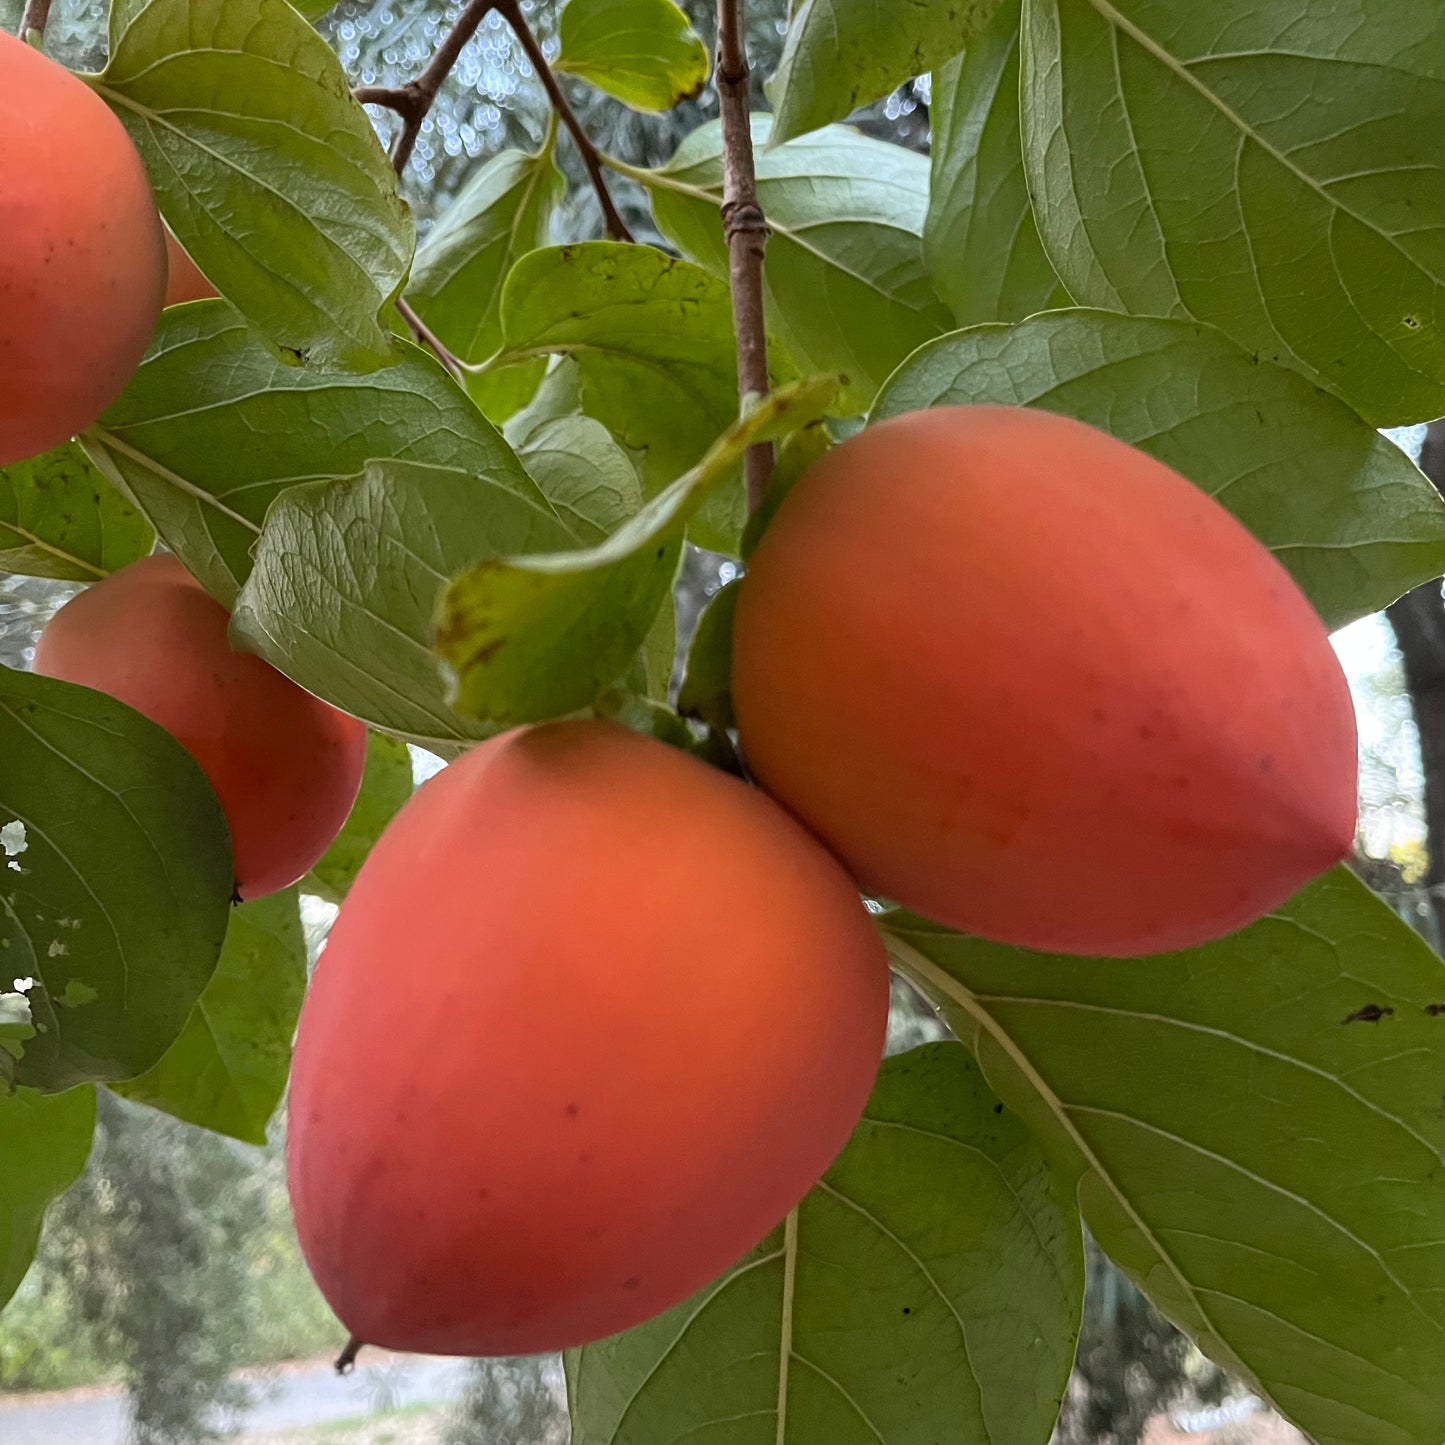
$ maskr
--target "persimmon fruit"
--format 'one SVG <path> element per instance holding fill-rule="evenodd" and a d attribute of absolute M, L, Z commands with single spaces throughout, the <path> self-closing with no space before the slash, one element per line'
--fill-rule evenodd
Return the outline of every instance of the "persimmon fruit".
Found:
<path fill-rule="evenodd" d="M 1130 956 L 1197 945 L 1251 923 L 1350 851 L 1356 820 L 1356 729 L 1349 689 L 1319 617 L 1272 554 L 1204 491 L 1146 454 L 1080 422 L 1037 409 L 975 405 L 910 413 L 867 428 L 817 461 L 784 500 L 753 556 L 738 596 L 733 648 L 733 699 L 744 755 L 755 777 L 832 849 L 866 888 L 953 927 L 991 939 L 1061 953 Z"/>
<path fill-rule="evenodd" d="M 777 1225 L 823 1173 L 859 1118 L 881 1057 L 889 996 L 886 952 L 847 875 L 784 811 L 755 789 L 668 746 L 604 721 L 564 721 L 510 732 L 481 744 L 423 785 L 382 834 L 343 903 L 302 1011 L 290 1088 L 287 1176 L 301 1247 L 324 1296 L 357 1340 L 404 1350 L 483 1356 L 555 1351 L 623 1330 L 681 1301 L 726 1269 Z"/>
<path fill-rule="evenodd" d="M 167 227 L 164 235 L 167 259 L 167 280 L 164 302 L 166 307 L 185 302 L 216 297 L 218 293 Z"/>
<path fill-rule="evenodd" d="M 35 648 L 34 671 L 92 688 L 119 699 L 171 733 L 194 757 L 216 792 L 230 828 L 239 895 L 245 899 L 265 895 L 297 881 L 320 858 L 340 830 L 359 791 L 366 753 L 365 725 L 304 691 L 257 656 L 233 651 L 228 640 L 228 614 L 171 555 L 157 554 L 126 566 L 72 598 L 45 627 Z"/>
<path fill-rule="evenodd" d="M 138 365 L 154 331 L 167 283 L 163 230 L 142 161 L 120 121 L 84 82 L 22 41 L 0 31 L 0 337 L 0 467 L 59 446 L 94 421 L 119 394 Z"/>

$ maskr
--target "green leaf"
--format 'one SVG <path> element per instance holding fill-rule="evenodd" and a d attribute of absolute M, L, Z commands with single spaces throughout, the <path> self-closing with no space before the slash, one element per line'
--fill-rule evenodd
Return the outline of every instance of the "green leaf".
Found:
<path fill-rule="evenodd" d="M 958 403 L 1034 404 L 1090 423 L 1164 461 L 1218 499 L 1276 553 L 1332 629 L 1384 606 L 1411 587 L 1445 571 L 1445 502 L 1405 455 L 1337 400 L 1292 371 L 1260 364 L 1216 331 L 1189 321 L 1123 317 L 1115 313 L 1075 310 L 1044 314 L 1011 327 L 979 327 L 944 338 L 908 359 L 879 397 L 873 420 L 931 406 Z"/>
<path fill-rule="evenodd" d="M 627 456 L 604 426 L 586 416 L 567 416 L 540 423 L 517 443 L 518 457 L 551 504 L 583 543 L 599 542 L 640 509 L 642 497 L 638 476 Z"/>
<path fill-rule="evenodd" d="M 551 132 L 540 154 L 530 155 L 517 150 L 502 151 L 476 172 L 453 200 L 418 251 L 406 296 L 423 320 L 451 351 L 468 363 L 485 361 L 502 346 L 501 301 L 504 280 L 519 257 L 546 245 L 554 213 L 565 192 L 565 180 L 555 163 Z"/>
<path fill-rule="evenodd" d="M 928 200 L 928 162 L 924 157 L 840 126 L 757 154 L 759 200 L 771 230 L 764 271 L 767 325 L 803 373 L 839 372 L 852 383 L 840 401 L 841 412 L 864 411 L 880 385 L 907 354 L 949 326 L 949 315 L 935 294 L 924 265 L 922 235 Z M 721 220 L 722 174 L 720 127 L 714 122 L 691 133 L 661 170 L 625 170 L 649 189 L 657 225 L 670 242 L 720 277 L 728 276 L 727 249 Z M 769 137 L 769 118 L 755 115 L 752 134 L 759 145 Z"/>
<path fill-rule="evenodd" d="M 1300 6 L 1299 0 L 1216 0 L 1203 6 L 1152 0 L 1027 0 L 1023 49 L 1024 149 L 1044 244 L 1068 291 L 1082 303 L 1147 315 L 1190 315 L 1220 327 L 1261 359 L 1301 369 L 1378 426 L 1427 420 L 1445 413 L 1445 161 L 1435 140 L 1445 129 L 1445 7 L 1408 0 L 1378 0 L 1365 15 L 1357 4 Z"/>
<path fill-rule="evenodd" d="M 1070 1368 L 1083 1293 L 1082 1246 L 1073 1195 L 1016 1118 L 1001 1111 L 964 1048 L 946 1041 L 887 1059 L 864 1115 L 844 1152 L 787 1223 L 703 1293 L 642 1327 L 565 1355 L 574 1445 L 667 1445 L 686 1440 L 731 1445 L 933 1445 L 942 1440 L 1044 1445 L 1050 1435 Z"/>
<path fill-rule="evenodd" d="M 0 571 L 63 580 L 91 582 L 149 553 L 154 542 L 151 527 L 89 462 L 76 443 L 68 442 L 58 449 L 0 469 Z"/>
<path fill-rule="evenodd" d="M 742 537 L 742 554 L 744 559 L 750 558 L 785 498 L 795 484 L 834 444 L 827 425 L 821 421 L 799 430 L 785 439 L 775 452 L 775 461 L 766 489 L 759 505 L 750 516 Z"/>
<path fill-rule="evenodd" d="M 407 745 L 381 734 L 373 733 L 369 736 L 366 764 L 359 795 L 339 835 L 300 885 L 302 891 L 313 894 L 340 905 L 377 838 L 413 792 L 413 769 Z"/>
<path fill-rule="evenodd" d="M 695 463 L 717 435 L 737 418 L 738 402 L 730 294 L 725 283 L 700 268 L 645 246 L 602 241 L 536 251 L 518 261 L 506 283 L 502 306 L 505 349 L 498 361 L 503 364 L 549 354 L 571 358 L 576 366 L 583 410 L 607 427 L 625 447 L 643 454 L 641 470 L 645 489 L 652 494 Z M 725 549 L 735 544 L 746 511 L 740 479 L 732 492 L 713 501 L 699 543 Z"/>
<path fill-rule="evenodd" d="M 1000 0 L 918 0 L 900 5 L 896 0 L 801 0 L 794 4 L 781 58 L 767 87 L 776 117 L 776 142 L 787 141 L 847 117 L 854 110 L 886 96 L 904 82 L 947 61 L 965 48 L 989 21 Z"/>
<path fill-rule="evenodd" d="M 708 603 L 700 617 L 689 647 L 677 704 L 678 713 L 686 717 L 694 717 L 717 729 L 726 730 L 734 726 L 730 689 L 733 622 L 740 585 L 736 578 L 720 589 Z"/>
<path fill-rule="evenodd" d="M 908 914 L 884 919 L 894 961 L 939 1005 L 956 1033 L 971 1042 L 994 1089 L 1025 1117 L 1062 1165 L 1072 1159 L 1086 1222 L 1101 1245 L 1210 1356 L 1251 1380 L 1318 1445 L 1438 1445 L 1445 1428 L 1445 1128 L 1437 1066 L 1445 1020 L 1445 966 L 1393 911 L 1340 866 L 1255 926 L 1215 944 L 1167 957 L 1126 961 L 1055 958 L 964 938 Z"/>
<path fill-rule="evenodd" d="M 95 1116 L 94 1088 L 83 1087 L 50 1097 L 25 1088 L 7 1096 L 0 1091 L 0 1156 L 5 1166 L 0 1172 L 0 1310 L 11 1299 L 30 1266 L 39 1241 L 44 1214 L 50 1202 L 74 1183 L 84 1168 L 92 1144 Z"/>
<path fill-rule="evenodd" d="M 671 586 L 688 520 L 715 489 L 732 478 L 749 444 L 774 439 L 815 419 L 837 396 L 837 379 L 819 378 L 773 392 L 723 435 L 700 462 L 598 546 L 548 555 L 504 556 L 478 564 L 453 581 L 441 598 L 436 625 L 436 651 L 456 675 L 454 705 L 465 714 L 499 725 L 538 721 L 587 707 L 619 677 L 638 653 Z"/>
<path fill-rule="evenodd" d="M 567 0 L 559 21 L 560 54 L 553 68 L 576 75 L 635 110 L 661 112 L 699 93 L 710 74 L 708 50 L 674 0 Z"/>
<path fill-rule="evenodd" d="M 232 913 L 217 969 L 197 1002 L 181 1034 L 155 1066 L 132 1081 L 112 1085 L 114 1092 L 202 1127 L 256 1145 L 266 1144 L 266 1127 L 282 1095 L 289 1071 L 292 1041 L 307 980 L 307 953 L 295 889 L 291 888 L 239 905 Z"/>
<path fill-rule="evenodd" d="M 934 75 L 930 116 L 932 134 L 930 204 L 924 231 L 925 253 L 933 281 L 960 326 L 1012 320 L 1071 303 L 1043 249 L 1033 215 L 1023 163 L 1019 105 L 1019 30 L 1022 0 L 1003 0 L 992 21 L 963 56 L 948 63 Z"/>
<path fill-rule="evenodd" d="M 257 547 L 254 571 L 237 599 L 232 619 L 232 636 L 310 691 L 377 728 L 448 757 L 493 730 L 449 707 L 443 677 L 430 648 L 434 604 L 450 578 L 487 557 L 572 546 L 576 540 L 544 499 L 531 500 L 517 480 L 529 483 L 514 457 L 502 448 L 490 469 L 477 473 L 400 461 L 373 461 L 354 479 L 294 487 L 275 502 Z"/>
<path fill-rule="evenodd" d="M 37 1032 L 15 1065 L 15 1082 L 57 1093 L 81 1082 L 128 1078 L 151 1066 L 174 1041 L 215 968 L 226 926 L 234 878 L 227 825 L 211 788 L 192 758 L 167 732 L 98 691 L 0 667 L 0 981 L 34 978 L 28 996 Z"/>
<path fill-rule="evenodd" d="M 374 368 L 395 355 L 381 314 L 399 292 L 412 258 L 415 224 L 399 196 L 394 172 L 364 110 L 352 100 L 344 70 L 332 49 L 286 0 L 116 0 L 111 9 L 109 62 L 95 83 L 140 150 L 167 224 L 207 277 L 288 359 L 323 366 Z"/>
<path fill-rule="evenodd" d="M 251 555 L 269 505 L 292 484 L 352 476 L 372 457 L 390 457 L 511 476 L 513 483 L 540 502 L 535 486 L 515 467 L 502 440 L 435 360 L 419 349 L 400 342 L 398 364 L 370 374 L 325 373 L 283 365 L 258 346 L 241 321 L 220 301 L 208 301 L 166 311 L 146 359 L 124 394 L 81 439 L 94 461 L 142 508 L 166 543 L 219 601 L 229 606 L 251 570 Z"/>

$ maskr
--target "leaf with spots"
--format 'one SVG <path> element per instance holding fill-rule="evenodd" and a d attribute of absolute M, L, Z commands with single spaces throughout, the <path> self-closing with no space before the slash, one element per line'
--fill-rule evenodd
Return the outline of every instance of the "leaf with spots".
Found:
<path fill-rule="evenodd" d="M 0 571 L 60 580 L 92 582 L 149 553 L 154 541 L 148 522 L 106 480 L 73 441 L 55 450 L 0 469 Z"/>
<path fill-rule="evenodd" d="M 36 981 L 26 994 L 36 1032 L 13 1063 L 14 1082 L 54 1092 L 85 1082 L 127 1079 L 150 1067 L 175 1040 L 217 964 L 235 882 L 227 826 L 213 792 L 189 754 L 166 732 L 119 702 L 86 688 L 0 667 L 0 974 Z"/>
<path fill-rule="evenodd" d="M 229 607 L 249 574 L 253 551 L 269 506 L 292 485 L 354 475 L 371 457 L 394 458 L 486 472 L 511 460 L 502 439 L 432 357 L 402 342 L 397 364 L 372 374 L 327 373 L 284 365 L 265 352 L 232 310 L 217 300 L 167 310 L 143 363 L 118 401 L 81 438 L 91 457 L 144 512 L 165 542 L 218 600 Z M 525 475 L 512 473 L 513 484 L 537 497 Z"/>
<path fill-rule="evenodd" d="M 953 334 L 916 352 L 896 373 L 875 404 L 874 421 L 929 406 L 968 403 L 1034 405 L 1082 420 L 1142 449 L 1196 483 L 1236 515 L 1280 559 L 1332 630 L 1385 606 L 1410 588 L 1445 571 L 1445 501 L 1407 456 L 1336 399 L 1293 371 L 1261 364 L 1216 330 L 1191 321 L 1135 318 L 1087 309 L 1043 314 L 1012 326 L 981 326 Z"/>
<path fill-rule="evenodd" d="M 413 217 L 397 191 L 396 176 L 363 108 L 352 100 L 346 76 L 334 51 L 286 0 L 117 0 L 110 8 L 109 64 L 93 83 L 121 120 L 141 154 L 167 224 L 199 268 L 281 356 L 323 367 L 376 368 L 395 358 L 392 340 L 381 318 L 407 276 L 415 241 Z"/>
<path fill-rule="evenodd" d="M 1375 426 L 1427 421 L 1445 413 L 1445 159 L 1437 140 L 1445 130 L 1445 6 L 1413 0 L 1208 0 L 1025 0 L 1022 53 L 1022 108 L 1025 161 L 1045 249 L 1070 294 L 1079 302 L 1141 315 L 1190 316 L 1218 326 L 1260 359 L 1296 368 L 1338 395 Z"/>
<path fill-rule="evenodd" d="M 774 391 L 714 443 L 703 460 L 600 543 L 590 548 L 535 556 L 504 556 L 482 562 L 455 578 L 440 599 L 435 650 L 455 675 L 454 707 L 497 726 L 540 721 L 587 707 L 624 672 L 643 646 L 670 589 L 688 523 L 718 487 L 729 484 L 749 444 L 777 439 L 815 420 L 838 396 L 837 378 L 816 378 Z"/>
<path fill-rule="evenodd" d="M 1253 1383 L 1317 1445 L 1438 1445 L 1445 1430 L 1445 1116 L 1441 1108 L 1442 1017 L 1431 1010 L 1445 998 L 1445 963 L 1342 865 L 1254 926 L 1218 942 L 1171 956 L 1125 961 L 1052 957 L 966 938 L 910 914 L 883 919 L 893 961 L 941 1010 L 954 1032 L 972 1046 L 992 1087 L 1076 1178 L 1085 1221 L 1098 1242 L 1208 1355 Z"/>
<path fill-rule="evenodd" d="M 928 1044 L 885 1061 L 865 1114 L 838 1160 L 788 1220 L 739 1264 L 694 1298 L 631 1332 L 568 1353 L 565 1359 L 574 1445 L 668 1445 L 683 1440 L 748 1445 L 932 1445 L 940 1441 L 1046 1445 L 1072 1363 L 1083 1290 L 1082 1241 L 1072 1192 L 1016 1117 L 1001 1108 L 961 1044 Z"/>

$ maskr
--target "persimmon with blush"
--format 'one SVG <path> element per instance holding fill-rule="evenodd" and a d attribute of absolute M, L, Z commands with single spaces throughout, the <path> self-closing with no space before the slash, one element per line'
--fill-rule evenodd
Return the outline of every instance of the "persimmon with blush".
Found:
<path fill-rule="evenodd" d="M 366 760 L 365 725 L 304 691 L 260 658 L 230 648 L 227 613 L 171 555 L 158 554 L 130 564 L 72 598 L 46 626 L 35 648 L 34 671 L 95 689 L 120 700 L 170 732 L 194 757 L 216 792 L 230 828 L 239 895 L 246 898 L 262 896 L 294 883 L 320 858 L 340 830 L 357 795 Z"/>
<path fill-rule="evenodd" d="M 562 1349 L 623 1330 L 683 1300 L 732 1264 L 788 1214 L 840 1151 L 866 1103 L 884 1043 L 889 991 L 886 952 L 850 881 L 832 858 L 765 795 L 671 747 L 603 721 L 564 722 L 510 732 L 480 745 L 421 786 L 376 843 L 343 903 L 301 1014 L 290 1090 L 287 1176 L 301 1247 L 324 1296 L 357 1340 L 408 1351 L 507 1356 Z"/>
<path fill-rule="evenodd" d="M 754 776 L 840 856 L 864 886 L 952 927 L 1004 942 L 1071 954 L 1136 955 L 1199 944 L 1251 923 L 1350 851 L 1356 822 L 1356 731 L 1349 688 L 1318 615 L 1274 556 L 1206 492 L 1148 455 L 1078 421 L 1038 410 L 980 405 L 911 413 L 871 426 L 822 457 L 787 495 L 751 560 L 738 597 L 733 647 L 733 698 L 743 750 Z"/>
<path fill-rule="evenodd" d="M 163 230 L 142 161 L 120 121 L 89 86 L 29 45 L 0 30 L 0 356 L 0 467 L 57 447 L 93 422 L 120 393 L 140 362 L 158 321 L 167 280 Z"/>

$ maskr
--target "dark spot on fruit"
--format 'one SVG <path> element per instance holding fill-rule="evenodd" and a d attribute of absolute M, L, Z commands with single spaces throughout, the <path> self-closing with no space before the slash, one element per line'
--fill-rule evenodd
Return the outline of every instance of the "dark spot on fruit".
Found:
<path fill-rule="evenodd" d="M 1266 754 L 1259 759 L 1258 770 L 1261 775 L 1267 775 L 1273 772 L 1275 761 L 1272 755 Z"/>
<path fill-rule="evenodd" d="M 578 1116 L 580 1112 L 580 1108 L 578 1104 L 574 1102 L 567 1104 L 565 1111 L 566 1117 L 574 1118 Z"/>
<path fill-rule="evenodd" d="M 640 1277 L 636 1276 L 632 1276 L 623 1281 L 622 1289 L 627 1290 L 635 1290 L 640 1286 L 641 1282 Z"/>

